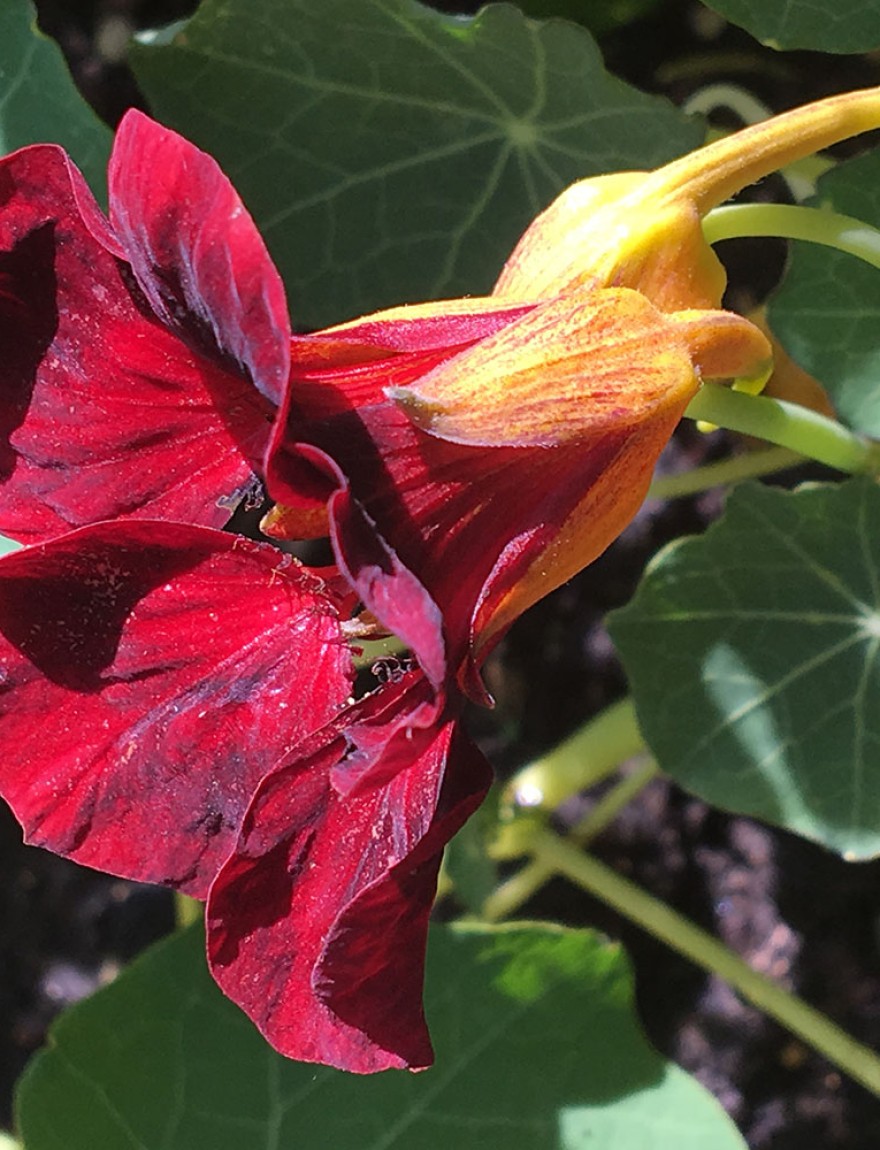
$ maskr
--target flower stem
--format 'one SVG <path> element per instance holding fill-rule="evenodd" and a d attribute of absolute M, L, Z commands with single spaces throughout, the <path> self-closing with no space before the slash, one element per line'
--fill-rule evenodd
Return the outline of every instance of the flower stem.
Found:
<path fill-rule="evenodd" d="M 761 450 L 747 452 L 674 475 L 662 476 L 654 480 L 648 493 L 649 498 L 672 499 L 699 493 L 714 487 L 734 484 L 743 480 L 774 473 L 803 462 L 803 457 L 783 447 L 774 446 Z"/>
<path fill-rule="evenodd" d="M 574 825 L 566 835 L 566 839 L 584 847 L 600 834 L 617 816 L 620 812 L 658 773 L 657 765 L 652 760 L 644 764 L 615 784 L 578 823 Z M 500 921 L 516 911 L 554 875 L 555 867 L 544 860 L 533 858 L 526 865 L 497 887 L 485 901 L 481 910 L 482 917 L 489 922 Z"/>
<path fill-rule="evenodd" d="M 687 418 L 706 422 L 777 444 L 841 471 L 854 474 L 880 472 L 880 445 L 850 431 L 837 422 L 800 405 L 763 396 L 752 396 L 714 383 L 705 383 L 686 409 Z"/>
<path fill-rule="evenodd" d="M 182 929 L 201 919 L 204 915 L 204 904 L 200 901 L 175 890 L 174 895 L 175 916 L 177 928 Z"/>
<path fill-rule="evenodd" d="M 880 126 L 880 87 L 849 92 L 800 107 L 746 127 L 667 164 L 651 174 L 648 193 L 658 199 L 669 197 L 673 201 L 685 195 L 703 216 L 748 185 L 798 160 L 846 139 Z"/>
<path fill-rule="evenodd" d="M 584 890 L 598 898 L 693 962 L 730 983 L 742 997 L 776 1020 L 839 1068 L 880 1097 L 880 1057 L 869 1048 L 859 1043 L 824 1015 L 752 968 L 722 943 L 671 908 L 601 863 L 546 829 L 537 834 L 534 844 L 534 860 L 564 875 Z"/>
<path fill-rule="evenodd" d="M 627 697 L 607 707 L 566 740 L 516 773 L 505 787 L 501 804 L 524 809 L 551 812 L 566 799 L 606 777 L 624 761 L 644 749 L 644 742 L 637 724 L 633 702 Z"/>
<path fill-rule="evenodd" d="M 703 233 L 710 245 L 726 239 L 746 237 L 772 237 L 805 241 L 834 248 L 857 257 L 875 267 L 880 268 L 880 230 L 854 218 L 823 209 L 783 204 L 738 204 L 717 208 L 703 219 Z"/>

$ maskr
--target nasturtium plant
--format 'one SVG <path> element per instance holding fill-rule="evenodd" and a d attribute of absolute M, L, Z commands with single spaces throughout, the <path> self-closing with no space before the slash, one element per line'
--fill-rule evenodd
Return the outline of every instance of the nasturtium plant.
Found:
<path fill-rule="evenodd" d="M 585 848 L 658 772 L 715 806 L 775 824 L 856 861 L 880 855 L 880 549 L 879 215 L 876 152 L 830 167 L 813 205 L 727 202 L 766 177 L 880 127 L 880 87 L 838 92 L 719 135 L 665 101 L 610 76 L 587 28 L 504 3 L 459 16 L 408 0 L 204 0 L 192 17 L 139 37 L 130 54 L 146 108 L 128 108 L 111 134 L 86 107 L 24 0 L 14 0 L 0 22 L 0 655 L 0 789 L 31 844 L 119 877 L 173 888 L 184 916 L 205 921 L 155 948 L 115 983 L 62 1018 L 22 1084 L 17 1116 L 28 1150 L 311 1144 L 544 1147 L 744 1147 L 732 1123 L 694 1080 L 650 1050 L 637 1028 L 623 957 L 595 934 L 554 925 L 497 926 L 558 873 L 733 986 L 855 1080 L 880 1095 L 880 1058 Z M 473 822 L 492 784 L 491 707 L 505 642 L 524 614 L 593 564 L 637 518 L 645 498 L 694 494 L 722 484 L 734 487 L 718 522 L 656 554 L 632 600 L 609 621 L 632 692 L 498 788 Z M 772 235 L 803 241 L 775 299 L 737 312 L 717 240 Z M 712 463 L 651 482 L 682 418 L 729 431 Z M 618 37 L 650 27 L 664 5 L 608 4 Z M 824 466 L 821 481 L 785 489 L 755 482 L 806 461 Z M 428 929 L 439 881 L 466 923 Z M 784 36 L 812 36 L 807 8 L 789 4 Z M 584 789 L 581 819 L 562 804 Z M 65 110 L 46 125 L 47 99 Z"/>
<path fill-rule="evenodd" d="M 880 356 L 873 337 L 880 319 L 880 276 L 876 269 L 848 252 L 795 242 L 784 281 L 769 306 L 771 325 L 795 360 L 824 386 L 840 417 L 855 430 L 874 437 L 880 436 L 880 393 L 873 385 L 880 367 Z M 830 215 L 837 213 L 875 228 L 880 227 L 880 152 L 876 151 L 840 163 L 819 179 L 815 200 L 810 203 Z"/>

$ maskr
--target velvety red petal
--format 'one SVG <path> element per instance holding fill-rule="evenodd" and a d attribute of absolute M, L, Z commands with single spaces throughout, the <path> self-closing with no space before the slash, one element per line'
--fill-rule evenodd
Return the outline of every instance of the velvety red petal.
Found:
<path fill-rule="evenodd" d="M 421 1004 L 427 927 L 442 847 L 481 800 L 489 783 L 488 766 L 451 718 L 423 731 L 413 741 L 409 763 L 381 785 L 347 798 L 339 795 L 329 781 L 331 771 L 344 761 L 349 742 L 335 724 L 322 745 L 315 740 L 265 780 L 245 818 L 238 847 L 218 875 L 208 899 L 209 956 L 215 978 L 223 990 L 242 1007 L 277 1050 L 296 1059 L 325 1063 L 359 1073 L 430 1065 L 432 1053 Z M 352 709 L 351 723 L 370 716 L 399 724 L 413 689 L 423 705 L 417 674 L 391 685 Z"/>
<path fill-rule="evenodd" d="M 471 297 L 404 305 L 368 315 L 336 326 L 308 337 L 316 347 L 323 343 L 333 348 L 331 360 L 335 363 L 345 362 L 339 351 L 347 345 L 360 359 L 366 347 L 394 353 L 424 352 L 438 350 L 448 354 L 450 350 L 468 346 L 501 330 L 513 321 L 526 315 L 536 306 L 534 301 L 524 300 L 512 301 L 496 297 Z"/>
<path fill-rule="evenodd" d="M 90 527 L 0 559 L 0 790 L 23 824 L 28 841 L 102 870 L 145 881 L 168 883 L 201 897 L 233 843 L 242 816 L 260 779 L 296 744 L 339 712 L 351 690 L 350 654 L 341 639 L 336 606 L 319 580 L 275 549 L 220 532 L 174 524 L 135 521 Z"/>
<path fill-rule="evenodd" d="M 233 187 L 213 158 L 135 109 L 125 114 L 116 134 L 108 172 L 111 224 L 125 250 L 136 279 L 158 318 L 209 357 L 227 358 L 244 369 L 258 389 L 274 403 L 279 403 L 290 369 L 290 325 L 283 284 L 253 221 Z"/>
<path fill-rule="evenodd" d="M 127 267 L 107 249 L 113 238 L 81 176 L 57 147 L 37 145 L 0 160 L 0 531 L 25 542 L 38 541 L 91 522 L 123 516 L 167 518 L 220 527 L 229 517 L 230 507 L 250 484 L 268 438 L 273 409 L 246 376 L 193 351 L 155 318 Z"/>
<path fill-rule="evenodd" d="M 295 429 L 368 406 L 386 402 L 386 388 L 405 388 L 479 340 L 492 335 L 534 309 L 532 304 L 511 305 L 488 298 L 399 307 L 308 336 L 293 336 L 291 374 L 288 387 L 267 454 L 266 470 L 271 472 L 276 454 L 283 450 L 285 437 L 297 435 Z M 309 465 L 298 468 L 293 453 L 286 453 L 284 487 L 290 493 L 290 503 L 276 533 L 281 537 L 302 539 L 326 535 L 329 529 L 324 511 L 327 500 L 337 484 Z"/>

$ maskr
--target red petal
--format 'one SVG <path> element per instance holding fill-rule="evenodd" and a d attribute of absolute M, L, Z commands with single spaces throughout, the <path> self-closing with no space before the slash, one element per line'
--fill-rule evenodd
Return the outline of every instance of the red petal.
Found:
<path fill-rule="evenodd" d="M 212 157 L 136 110 L 126 113 L 118 129 L 109 166 L 110 218 L 139 284 L 155 313 L 165 324 L 211 358 L 228 357 L 246 371 L 259 390 L 275 404 L 280 401 L 290 368 L 290 326 L 283 284 L 254 223 L 232 185 Z"/>
<path fill-rule="evenodd" d="M 514 304 L 479 298 L 402 307 L 383 312 L 322 332 L 293 338 L 291 377 L 267 455 L 267 471 L 272 470 L 275 454 L 282 450 L 286 434 L 296 437 L 296 428 L 386 401 L 385 390 L 390 387 L 404 388 L 481 339 L 490 336 L 534 309 L 532 304 Z M 283 483 L 292 503 L 280 520 L 277 533 L 281 538 L 309 538 L 328 533 L 324 507 L 336 484 L 310 466 L 297 467 L 293 454 L 288 453 Z"/>
<path fill-rule="evenodd" d="M 476 645 L 482 643 L 481 659 L 487 652 L 488 626 L 504 600 L 554 542 L 560 530 L 601 476 L 611 468 L 627 440 L 626 432 L 603 434 L 587 449 L 580 443 L 554 448 L 477 448 L 444 441 L 420 431 L 391 402 L 343 415 L 310 429 L 321 450 L 338 462 L 324 465 L 324 474 L 335 471 L 340 492 L 330 499 L 331 529 L 340 562 L 368 608 L 410 646 L 437 683 L 438 651 L 445 650 L 450 670 L 474 698 L 485 700 L 475 668 Z M 304 467 L 322 459 L 314 447 L 289 444 L 277 450 L 269 471 L 270 491 L 282 504 L 295 503 Z M 554 587 L 537 582 L 529 600 L 520 604 L 517 614 Z M 640 502 L 644 488 L 632 482 L 632 498 Z M 645 483 L 650 476 L 654 458 L 646 456 Z M 432 628 L 442 620 L 445 637 Z M 390 557 L 382 565 L 375 556 L 381 553 Z M 610 540 L 596 538 L 600 551 Z"/>
<path fill-rule="evenodd" d="M 209 953 L 213 973 L 221 988 L 242 1007 L 276 1049 L 293 1058 L 324 1063 L 360 1073 L 428 1065 L 433 1060 L 421 1004 L 427 926 L 442 847 L 481 800 L 490 780 L 485 760 L 449 718 L 414 740 L 409 764 L 385 783 L 355 797 L 341 798 L 329 783 L 329 773 L 344 759 L 346 742 L 341 732 L 321 745 L 316 739 L 264 781 L 245 819 L 237 850 L 217 876 L 208 901 Z M 416 675 L 403 684 L 393 684 L 352 709 L 352 720 L 374 714 L 374 719 L 397 723 L 412 694 L 423 693 Z"/>
<path fill-rule="evenodd" d="M 217 501 L 248 486 L 268 438 L 271 409 L 247 378 L 195 353 L 152 316 L 126 265 L 106 250 L 113 238 L 81 176 L 56 147 L 39 146 L 19 151 L 0 163 L 0 530 L 22 541 L 37 541 L 89 522 L 123 516 L 178 519 L 219 526 L 229 518 L 229 504 Z"/>
<path fill-rule="evenodd" d="M 105 871 L 146 881 L 167 882 L 201 897 L 233 843 L 241 818 L 260 779 L 289 749 L 336 714 L 350 691 L 350 656 L 340 637 L 336 606 L 317 579 L 275 549 L 207 529 L 149 522 L 96 525 L 0 560 L 0 738 L 5 752 L 0 764 L 0 789 L 23 824 L 29 841 Z"/>

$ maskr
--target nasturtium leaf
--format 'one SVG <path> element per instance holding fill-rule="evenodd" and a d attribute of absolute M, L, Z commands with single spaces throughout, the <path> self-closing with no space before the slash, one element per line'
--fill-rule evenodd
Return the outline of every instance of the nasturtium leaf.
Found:
<path fill-rule="evenodd" d="M 316 326 L 403 301 L 476 293 L 488 289 L 512 247 L 533 216 L 572 180 L 602 171 L 654 166 L 700 143 L 702 130 L 662 100 L 644 95 L 606 73 L 590 33 L 573 23 L 528 21 L 513 5 L 490 5 L 473 18 L 447 16 L 409 0 L 208 0 L 172 42 L 135 45 L 131 60 L 154 113 L 217 157 L 238 188 L 261 228 L 284 277 L 297 325 Z"/>
<path fill-rule="evenodd" d="M 784 3 L 762 0 L 705 0 L 706 5 L 768 46 L 778 50 L 810 49 L 830 53 L 862 53 L 880 46 L 880 0 L 788 0 Z"/>
<path fill-rule="evenodd" d="M 854 860 L 880 855 L 880 489 L 870 480 L 857 478 L 840 485 L 805 486 L 792 493 L 750 484 L 732 492 L 724 516 L 703 536 L 671 544 L 652 563 L 631 603 L 611 616 L 611 632 L 629 676 L 642 732 L 662 768 L 680 784 L 716 806 L 765 819 L 821 843 Z"/>
<path fill-rule="evenodd" d="M 418 1075 L 393 1071 L 369 1078 L 288 1061 L 273 1053 L 234 1006 L 223 998 L 205 971 L 202 930 L 197 926 L 156 946 L 109 987 L 65 1014 L 54 1027 L 49 1046 L 33 1061 L 18 1090 L 17 1117 L 28 1150 L 236 1150 L 295 1146 L 304 1150 L 449 1150 L 549 1150 L 593 1150 L 597 1147 L 637 1150 L 744 1150 L 744 1143 L 717 1103 L 691 1077 L 650 1050 L 633 1015 L 631 980 L 621 951 L 590 932 L 531 925 L 496 928 L 434 928 L 429 953 L 426 1004 L 437 1051 L 437 1066 Z"/>
<path fill-rule="evenodd" d="M 468 820 L 446 847 L 443 862 L 443 870 L 450 881 L 456 902 L 466 911 L 479 914 L 485 901 L 498 884 L 498 865 L 490 855 L 490 844 L 497 834 L 499 793 L 493 788 L 478 810 Z"/>
<path fill-rule="evenodd" d="M 32 0 L 5 0 L 0 6 L 0 156 L 27 145 L 44 142 L 57 143 L 65 147 L 100 199 L 104 199 L 105 173 L 111 138 L 110 130 L 99 120 L 76 90 L 58 46 L 38 31 Z"/>
<path fill-rule="evenodd" d="M 769 305 L 770 325 L 792 357 L 825 386 L 840 417 L 855 428 L 871 436 L 880 436 L 880 270 L 849 254 L 809 243 L 794 243 L 784 283 Z M 817 204 L 880 228 L 880 149 L 840 164 L 819 178 Z"/>

